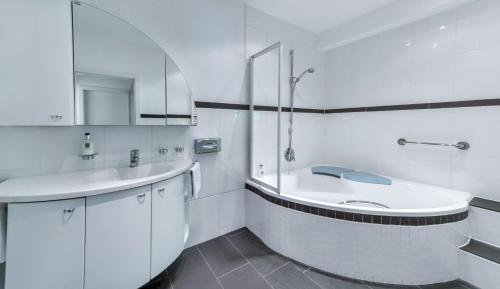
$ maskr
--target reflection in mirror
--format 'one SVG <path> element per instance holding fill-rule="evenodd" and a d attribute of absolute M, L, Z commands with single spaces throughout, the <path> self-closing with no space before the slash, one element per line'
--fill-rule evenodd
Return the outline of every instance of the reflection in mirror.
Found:
<path fill-rule="evenodd" d="M 104 11 L 84 3 L 74 1 L 73 8 L 75 85 L 75 105 L 76 123 L 80 125 L 191 125 L 191 118 L 193 105 L 190 88 L 182 73 L 172 59 L 153 41 L 145 34 L 126 22 Z"/>
<path fill-rule="evenodd" d="M 89 125 L 129 125 L 131 124 L 134 93 L 134 79 L 131 78 L 79 72 L 75 74 L 75 82 L 78 83 L 78 89 L 75 93 L 75 102 L 77 123 Z"/>
<path fill-rule="evenodd" d="M 191 125 L 191 111 L 193 105 L 191 95 L 191 91 L 183 75 L 171 58 L 167 56 L 166 59 L 166 71 L 167 93 L 167 124 L 172 125 Z"/>

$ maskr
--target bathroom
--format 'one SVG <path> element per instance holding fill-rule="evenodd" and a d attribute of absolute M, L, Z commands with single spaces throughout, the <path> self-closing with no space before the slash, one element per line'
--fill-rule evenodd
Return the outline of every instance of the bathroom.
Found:
<path fill-rule="evenodd" d="M 166 288 L 181 289 L 261 289 L 500 288 L 500 138 L 495 128 L 500 122 L 500 2 L 495 0 L 166 0 L 158 1 L 106 0 L 4 0 L 0 10 L 1 63 L 0 68 L 0 186 L 0 288 L 15 289 Z"/>

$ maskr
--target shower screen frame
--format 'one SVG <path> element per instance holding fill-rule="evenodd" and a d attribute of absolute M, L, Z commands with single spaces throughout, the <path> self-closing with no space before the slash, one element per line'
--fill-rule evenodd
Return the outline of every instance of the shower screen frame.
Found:
<path fill-rule="evenodd" d="M 250 113 L 250 137 L 251 141 L 250 146 L 250 179 L 254 182 L 279 194 L 280 194 L 281 184 L 281 158 L 280 160 L 281 152 L 281 114 L 282 110 L 281 105 L 281 86 L 282 64 L 282 57 L 283 47 L 281 42 L 278 42 L 250 56 L 249 61 L 249 75 Z M 255 99 L 254 94 L 254 86 L 255 60 L 262 56 L 278 49 L 278 63 L 277 94 L 277 159 L 277 178 L 276 187 L 255 178 L 254 177 L 254 170 L 255 170 L 253 161 L 254 151 L 254 110 L 256 105 L 254 103 Z"/>

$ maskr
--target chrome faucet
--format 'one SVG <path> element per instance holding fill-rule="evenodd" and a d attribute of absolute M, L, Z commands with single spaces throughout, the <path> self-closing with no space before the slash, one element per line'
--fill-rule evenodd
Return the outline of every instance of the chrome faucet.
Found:
<path fill-rule="evenodd" d="M 137 167 L 139 166 L 139 162 L 140 158 L 139 155 L 139 151 L 138 149 L 134 149 L 130 151 L 130 167 Z"/>

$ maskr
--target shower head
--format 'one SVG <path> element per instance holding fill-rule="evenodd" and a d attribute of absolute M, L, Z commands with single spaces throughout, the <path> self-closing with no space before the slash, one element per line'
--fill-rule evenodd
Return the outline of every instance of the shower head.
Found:
<path fill-rule="evenodd" d="M 313 68 L 308 68 L 297 77 L 295 79 L 295 83 L 299 82 L 302 77 L 303 76 L 307 73 L 314 73 L 315 71 L 315 69 Z"/>

